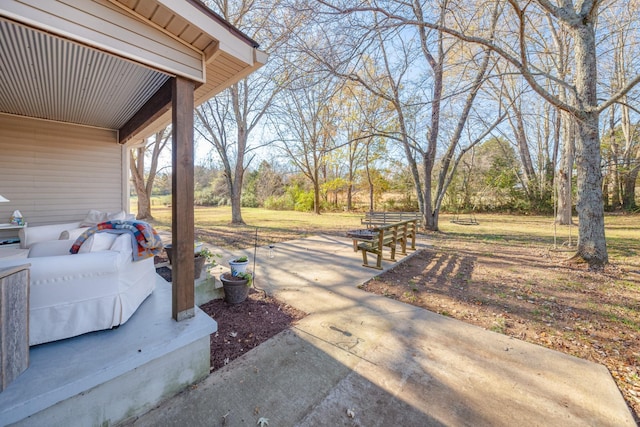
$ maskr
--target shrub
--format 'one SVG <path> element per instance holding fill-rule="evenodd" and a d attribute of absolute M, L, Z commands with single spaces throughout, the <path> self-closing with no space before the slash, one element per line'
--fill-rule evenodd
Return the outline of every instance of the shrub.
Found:
<path fill-rule="evenodd" d="M 294 210 L 294 202 L 289 194 L 284 194 L 280 196 L 270 196 L 265 199 L 264 204 L 264 209 L 277 210 Z"/>
<path fill-rule="evenodd" d="M 300 191 L 296 194 L 294 210 L 299 211 L 308 212 L 313 210 L 314 204 L 314 195 L 312 191 Z"/>

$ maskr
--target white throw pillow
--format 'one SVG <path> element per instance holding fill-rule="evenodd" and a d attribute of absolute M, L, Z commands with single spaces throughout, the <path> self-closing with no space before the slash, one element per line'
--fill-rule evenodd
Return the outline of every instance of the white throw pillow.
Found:
<path fill-rule="evenodd" d="M 117 212 L 103 212 L 96 210 L 91 209 L 87 215 L 80 225 L 82 227 L 91 227 L 103 222 L 114 220 L 125 220 L 126 214 L 124 210 Z"/>
<path fill-rule="evenodd" d="M 94 234 L 94 239 L 92 247 L 90 252 L 94 252 L 110 250 L 112 245 L 118 236 L 118 235 L 110 233 L 106 233 L 98 233 Z"/>
<path fill-rule="evenodd" d="M 95 233 L 86 240 L 80 247 L 77 253 L 84 253 L 104 251 L 109 250 L 116 239 L 117 235 L 109 233 Z"/>
<path fill-rule="evenodd" d="M 80 227 L 91 227 L 96 225 L 107 220 L 107 214 L 100 211 L 94 210 L 90 210 L 85 219 L 81 222 Z"/>
<path fill-rule="evenodd" d="M 124 210 L 123 210 L 119 212 L 105 214 L 107 215 L 107 221 L 116 220 L 125 220 L 126 214 Z"/>

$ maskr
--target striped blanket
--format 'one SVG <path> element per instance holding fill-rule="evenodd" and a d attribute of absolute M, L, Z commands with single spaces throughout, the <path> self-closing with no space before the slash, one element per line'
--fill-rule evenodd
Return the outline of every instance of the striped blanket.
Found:
<path fill-rule="evenodd" d="M 115 234 L 129 234 L 131 238 L 133 253 L 133 260 L 136 261 L 152 257 L 159 254 L 163 250 L 163 245 L 161 240 L 154 228 L 148 223 L 141 221 L 112 220 L 106 222 L 100 223 L 93 227 L 88 228 L 83 234 L 79 236 L 70 249 L 71 254 L 77 254 L 82 244 L 94 234 L 100 232 L 105 232 Z"/>

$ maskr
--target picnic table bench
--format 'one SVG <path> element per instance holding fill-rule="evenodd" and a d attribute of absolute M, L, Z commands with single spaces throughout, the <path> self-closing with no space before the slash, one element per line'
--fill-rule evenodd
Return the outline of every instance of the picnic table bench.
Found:
<path fill-rule="evenodd" d="M 403 221 L 412 220 L 416 220 L 417 227 L 421 224 L 422 216 L 420 212 L 383 212 L 369 211 L 365 213 L 365 217 L 361 219 L 361 224 L 366 224 L 368 228 L 384 225 L 392 224 Z"/>
<path fill-rule="evenodd" d="M 362 250 L 363 262 L 363 266 L 379 269 L 382 269 L 383 249 L 387 246 L 391 252 L 389 260 L 395 261 L 396 246 L 399 242 L 401 246 L 401 254 L 407 254 L 407 242 L 411 239 L 411 249 L 416 250 L 415 242 L 417 229 L 417 219 L 412 219 L 375 227 L 363 230 L 355 230 L 349 231 L 345 234 L 353 239 L 354 251 Z M 367 256 L 368 252 L 376 255 L 376 266 L 369 265 Z"/>

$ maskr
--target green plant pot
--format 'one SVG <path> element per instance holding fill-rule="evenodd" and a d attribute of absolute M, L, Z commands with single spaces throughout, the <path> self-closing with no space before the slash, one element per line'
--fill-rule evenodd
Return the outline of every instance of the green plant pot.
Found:
<path fill-rule="evenodd" d="M 241 279 L 234 277 L 229 273 L 224 273 L 220 275 L 220 281 L 222 282 L 225 295 L 225 301 L 232 304 L 238 304 L 242 302 L 247 298 L 249 291 L 249 286 L 247 286 L 248 280 L 246 279 Z"/>

